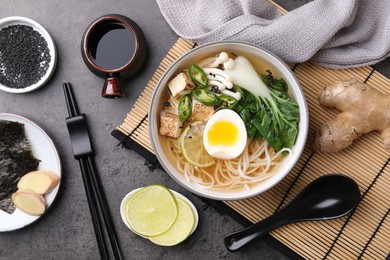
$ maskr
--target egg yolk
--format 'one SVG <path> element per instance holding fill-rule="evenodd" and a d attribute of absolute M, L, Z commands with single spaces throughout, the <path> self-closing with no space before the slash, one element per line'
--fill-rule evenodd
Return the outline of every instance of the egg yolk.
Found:
<path fill-rule="evenodd" d="M 232 145 L 236 143 L 238 141 L 239 137 L 239 132 L 237 128 L 233 123 L 226 121 L 219 121 L 212 125 L 209 130 L 207 134 L 207 137 L 210 145 Z"/>

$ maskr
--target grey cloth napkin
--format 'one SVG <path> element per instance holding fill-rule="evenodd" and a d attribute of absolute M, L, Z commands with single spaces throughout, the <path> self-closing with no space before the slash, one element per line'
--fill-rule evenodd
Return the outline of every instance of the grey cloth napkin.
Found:
<path fill-rule="evenodd" d="M 310 59 L 323 66 L 338 68 L 355 67 L 374 64 L 390 56 L 390 0 L 315 0 L 281 16 L 275 7 L 265 0 L 156 0 L 163 15 L 174 31 L 180 36 L 201 43 L 205 43 L 223 40 L 238 40 L 252 43 L 270 50 L 289 63 L 300 63 Z"/>

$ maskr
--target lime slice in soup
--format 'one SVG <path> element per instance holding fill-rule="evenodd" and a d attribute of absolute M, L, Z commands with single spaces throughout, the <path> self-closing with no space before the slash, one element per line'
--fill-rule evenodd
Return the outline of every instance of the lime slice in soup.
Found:
<path fill-rule="evenodd" d="M 180 137 L 179 142 L 181 151 L 186 161 L 195 166 L 200 168 L 212 166 L 215 162 L 213 158 L 208 154 L 203 145 L 203 121 L 197 121 L 188 125 L 185 129 Z"/>
<path fill-rule="evenodd" d="M 194 227 L 195 223 L 195 216 L 193 211 L 190 205 L 181 198 L 176 197 L 177 202 L 178 204 L 179 214 L 176 221 L 172 227 L 166 232 L 159 236 L 149 237 L 150 241 L 158 245 L 165 246 L 173 246 L 178 244 L 184 241 L 191 233 Z"/>
<path fill-rule="evenodd" d="M 127 202 L 125 211 L 127 222 L 133 231 L 139 234 L 147 237 L 160 235 L 169 230 L 175 222 L 178 215 L 178 208 L 176 200 L 173 194 L 166 187 L 159 185 L 151 185 L 143 188 L 134 193 Z"/>

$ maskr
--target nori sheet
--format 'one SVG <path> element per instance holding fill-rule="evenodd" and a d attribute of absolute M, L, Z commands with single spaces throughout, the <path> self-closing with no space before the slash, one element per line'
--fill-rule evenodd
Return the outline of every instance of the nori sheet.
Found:
<path fill-rule="evenodd" d="M 14 213 L 15 207 L 11 199 L 12 195 L 17 189 L 17 183 L 21 177 L 31 171 L 37 170 L 40 161 L 33 156 L 29 142 L 25 136 L 24 125 L 18 122 L 4 120 L 0 120 L 0 209 L 10 214 Z"/>

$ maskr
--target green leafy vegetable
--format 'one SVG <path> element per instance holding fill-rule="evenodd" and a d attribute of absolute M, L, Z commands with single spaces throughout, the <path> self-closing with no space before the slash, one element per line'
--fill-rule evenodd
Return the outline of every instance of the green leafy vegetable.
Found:
<path fill-rule="evenodd" d="M 282 78 L 278 79 L 274 78 L 271 71 L 269 70 L 267 70 L 267 74 L 265 75 L 266 74 L 261 75 L 261 78 L 266 85 L 270 88 L 274 90 L 283 91 L 281 92 L 286 92 L 288 91 L 288 87 L 284 79 Z"/>
<path fill-rule="evenodd" d="M 268 88 L 272 101 L 264 97 L 256 97 L 250 92 L 243 88 L 238 90 L 243 94 L 235 109 L 239 114 L 245 123 L 248 135 L 253 140 L 255 140 L 262 136 L 276 151 L 278 151 L 285 147 L 291 148 L 294 144 L 298 133 L 299 111 L 299 105 L 287 94 L 288 88 L 286 82 L 282 79 L 276 80 L 269 71 L 268 75 L 261 75 L 261 77 Z M 239 87 L 235 86 L 237 92 Z"/>

